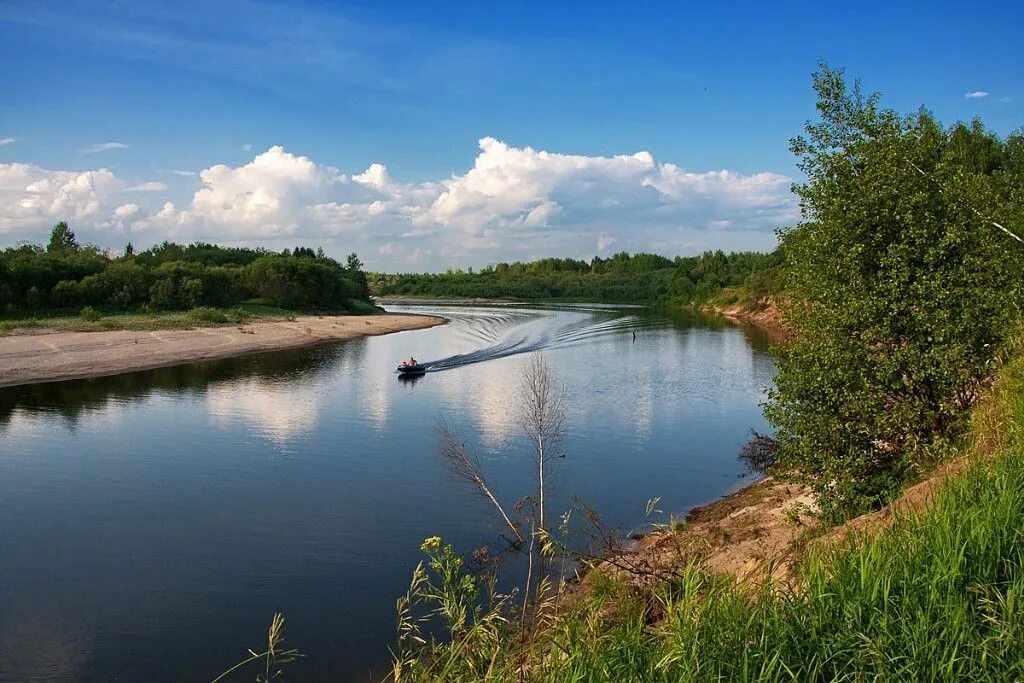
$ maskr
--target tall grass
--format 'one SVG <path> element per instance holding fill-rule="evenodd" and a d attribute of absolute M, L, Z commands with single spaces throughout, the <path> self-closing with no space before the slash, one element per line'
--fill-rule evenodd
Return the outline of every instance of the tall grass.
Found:
<path fill-rule="evenodd" d="M 810 553 L 795 588 L 782 588 L 766 583 L 755 591 L 691 565 L 676 579 L 642 592 L 608 578 L 539 631 L 523 635 L 513 621 L 482 617 L 471 644 L 464 636 L 449 643 L 424 641 L 418 666 L 397 670 L 399 680 L 437 680 L 431 663 L 444 663 L 445 680 L 614 681 L 801 680 L 932 680 L 999 681 L 1024 679 L 1024 423 L 1024 362 L 1018 361 L 1003 371 L 995 401 L 1002 419 L 975 421 L 976 441 L 991 437 L 983 431 L 997 425 L 1001 432 L 994 456 L 977 460 L 938 489 L 928 510 L 898 517 L 890 528 L 868 539 L 854 539 Z"/>

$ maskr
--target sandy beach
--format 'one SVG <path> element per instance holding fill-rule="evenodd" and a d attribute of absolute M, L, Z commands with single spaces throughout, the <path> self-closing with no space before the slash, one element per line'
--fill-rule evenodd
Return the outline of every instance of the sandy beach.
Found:
<path fill-rule="evenodd" d="M 24 384 L 111 375 L 202 360 L 218 359 L 251 353 L 290 349 L 400 331 L 426 328 L 444 323 L 444 318 L 416 315 L 387 314 L 375 316 L 330 317 L 304 316 L 288 321 L 253 322 L 234 326 L 148 331 L 58 332 L 37 332 L 0 337 L 0 387 Z"/>

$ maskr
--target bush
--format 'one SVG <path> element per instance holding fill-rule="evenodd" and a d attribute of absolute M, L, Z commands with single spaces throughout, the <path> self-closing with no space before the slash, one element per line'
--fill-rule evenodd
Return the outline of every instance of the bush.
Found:
<path fill-rule="evenodd" d="M 102 317 L 101 313 L 91 306 L 85 306 L 80 311 L 79 316 L 83 321 L 92 322 L 99 321 Z"/>
<path fill-rule="evenodd" d="M 60 308 L 73 309 L 81 304 L 81 298 L 77 282 L 69 280 L 62 280 L 55 285 L 51 294 L 51 301 L 55 307 Z"/>
<path fill-rule="evenodd" d="M 239 307 L 235 307 L 227 311 L 227 316 L 234 322 L 243 322 L 252 318 L 252 314 L 244 309 Z"/>
<path fill-rule="evenodd" d="M 216 309 L 208 307 L 199 307 L 191 309 L 188 313 L 188 316 L 197 323 L 218 324 L 223 324 L 229 321 L 223 313 Z"/>
<path fill-rule="evenodd" d="M 346 307 L 349 312 L 358 315 L 369 315 L 376 314 L 381 312 L 379 308 L 371 303 L 365 301 L 354 299 L 347 300 Z"/>
<path fill-rule="evenodd" d="M 813 487 L 824 512 L 835 520 L 881 504 L 955 435 L 965 412 L 992 371 L 994 357 L 1020 315 L 1024 265 L 1021 246 L 978 214 L 1011 224 L 1005 217 L 1022 214 L 1024 164 L 1011 153 L 1023 141 L 1019 135 L 1004 143 L 977 125 L 945 129 L 925 112 L 906 117 L 878 108 L 877 99 L 848 88 L 840 72 L 823 67 L 815 79 L 822 121 L 807 125 L 807 135 L 791 142 L 808 182 L 796 187 L 807 221 L 782 233 L 782 248 L 786 255 L 787 302 L 783 315 L 796 334 L 778 353 L 777 373 L 766 412 L 781 442 L 780 462 Z"/>

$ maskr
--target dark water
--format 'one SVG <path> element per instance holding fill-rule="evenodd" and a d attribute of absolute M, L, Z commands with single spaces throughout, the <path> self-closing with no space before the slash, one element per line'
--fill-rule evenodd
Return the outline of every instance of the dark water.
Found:
<path fill-rule="evenodd" d="M 0 680 L 206 681 L 262 644 L 273 611 L 285 612 L 287 641 L 309 655 L 290 669 L 292 680 L 363 680 L 385 669 L 394 627 L 394 599 L 405 590 L 423 538 L 437 533 L 464 551 L 498 540 L 501 527 L 491 508 L 446 471 L 436 454 L 433 427 L 441 417 L 480 454 L 496 492 L 511 503 L 530 492 L 532 471 L 511 405 L 524 350 L 540 350 L 569 394 L 567 458 L 555 461 L 551 513 L 558 513 L 577 494 L 597 509 L 608 524 L 627 530 L 643 524 L 645 501 L 661 495 L 660 509 L 676 513 L 729 492 L 744 482 L 736 454 L 752 428 L 765 429 L 757 404 L 773 373 L 763 335 L 687 314 L 668 315 L 639 308 L 582 305 L 542 308 L 435 306 L 418 310 L 449 316 L 451 325 L 311 349 L 190 365 L 102 379 L 0 390 Z M 401 382 L 392 372 L 397 361 L 413 353 L 433 370 L 415 382 Z"/>

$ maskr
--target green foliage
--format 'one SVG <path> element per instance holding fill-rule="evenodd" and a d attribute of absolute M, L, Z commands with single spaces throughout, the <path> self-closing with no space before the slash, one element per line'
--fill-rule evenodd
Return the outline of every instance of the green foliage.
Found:
<path fill-rule="evenodd" d="M 199 307 L 191 309 L 188 313 L 189 317 L 198 322 L 210 324 L 223 324 L 228 322 L 227 316 L 217 309 L 209 307 Z"/>
<path fill-rule="evenodd" d="M 77 310 L 83 306 L 123 310 L 148 306 L 156 310 L 187 310 L 198 307 L 229 307 L 258 297 L 270 305 L 295 309 L 335 312 L 371 309 L 365 275 L 358 257 L 350 255 L 345 266 L 309 248 L 277 254 L 261 249 L 229 248 L 202 243 L 183 246 L 166 242 L 142 253 L 126 247 L 124 256 L 116 259 L 94 247 L 80 246 L 66 224 L 60 223 L 54 229 L 48 249 L 29 244 L 0 251 L 0 297 L 6 315 L 55 309 Z"/>
<path fill-rule="evenodd" d="M 346 306 L 349 312 L 358 315 L 370 315 L 382 313 L 382 310 L 370 302 L 362 299 L 351 299 L 347 302 Z"/>
<path fill-rule="evenodd" d="M 244 669 L 263 669 L 256 674 L 256 683 L 268 683 L 272 681 L 281 679 L 283 675 L 283 667 L 304 656 L 295 648 L 284 648 L 284 616 L 280 613 L 274 613 L 268 630 L 266 650 L 258 653 L 251 649 L 249 651 L 250 656 L 242 660 L 213 679 L 211 683 L 218 683 Z"/>
<path fill-rule="evenodd" d="M 416 568 L 407 594 L 398 600 L 398 646 L 394 656 L 394 680 L 398 683 L 407 680 L 477 680 L 488 667 L 492 653 L 501 649 L 509 622 L 504 613 L 510 598 L 495 592 L 493 577 L 482 577 L 465 570 L 463 559 L 439 537 L 430 537 L 423 542 L 421 549 L 427 556 L 427 564 L 421 562 Z M 444 637 L 441 641 L 433 635 L 439 628 Z"/>
<path fill-rule="evenodd" d="M 82 320 L 88 322 L 95 322 L 103 318 L 99 311 L 90 306 L 85 306 L 80 311 L 79 315 Z"/>
<path fill-rule="evenodd" d="M 1024 214 L 1024 176 L 1018 134 L 1003 142 L 977 124 L 944 129 L 925 110 L 906 117 L 879 108 L 877 96 L 863 97 L 858 86 L 849 89 L 841 73 L 823 66 L 814 78 L 821 121 L 807 124 L 807 136 L 794 139 L 791 146 L 808 181 L 797 186 L 806 222 L 782 233 L 788 306 L 783 315 L 796 333 L 780 350 L 775 384 L 766 413 L 778 430 L 781 463 L 813 487 L 826 514 L 837 519 L 881 503 L 921 466 L 931 463 L 960 425 L 959 419 L 992 372 L 995 355 L 1020 315 L 1024 246 L 990 223 L 1012 224 Z"/>
<path fill-rule="evenodd" d="M 560 298 L 584 298 L 600 300 L 637 301 L 674 300 L 685 305 L 705 301 L 724 287 L 741 285 L 757 274 L 777 268 L 782 255 L 747 252 L 726 254 L 716 250 L 691 257 L 677 257 L 673 260 L 654 254 L 630 254 L 623 252 L 606 259 L 596 257 L 590 262 L 572 259 L 547 258 L 528 263 L 499 263 L 476 272 L 456 270 L 440 274 L 370 274 L 370 290 L 376 295 L 537 299 Z M 759 286 L 764 291 L 770 281 L 762 279 Z"/>
<path fill-rule="evenodd" d="M 75 235 L 66 222 L 62 221 L 53 226 L 47 251 L 51 253 L 64 253 L 78 250 L 79 246 Z"/>

